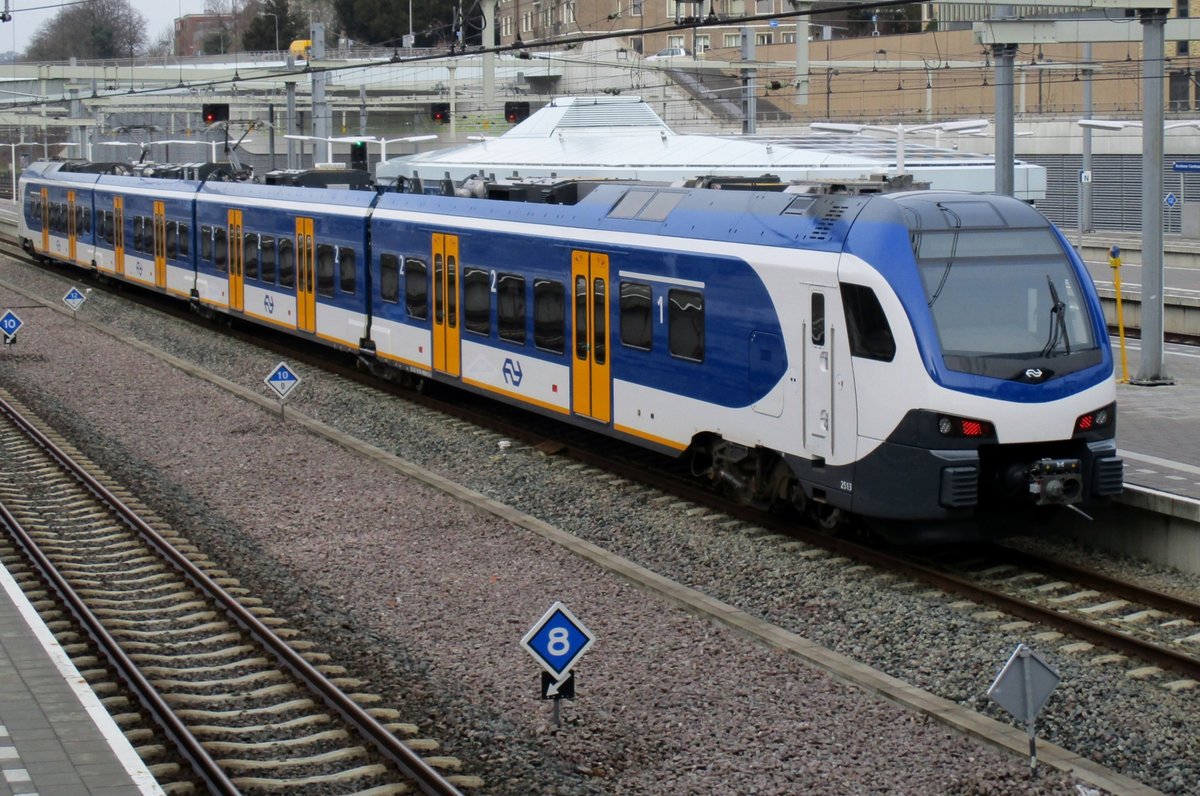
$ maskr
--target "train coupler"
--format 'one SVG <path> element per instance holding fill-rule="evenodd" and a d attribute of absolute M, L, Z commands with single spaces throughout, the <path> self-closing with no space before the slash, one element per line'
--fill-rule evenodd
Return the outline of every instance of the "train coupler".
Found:
<path fill-rule="evenodd" d="M 1033 496 L 1037 505 L 1067 505 L 1080 502 L 1083 496 L 1082 463 L 1079 459 L 1055 459 L 1045 458 L 1032 463 L 1027 469 L 1027 480 L 1029 493 Z"/>

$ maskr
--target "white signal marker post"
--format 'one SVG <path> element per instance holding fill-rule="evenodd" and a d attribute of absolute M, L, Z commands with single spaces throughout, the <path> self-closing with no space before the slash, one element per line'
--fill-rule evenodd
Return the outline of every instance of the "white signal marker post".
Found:
<path fill-rule="evenodd" d="M 987 694 L 1017 719 L 1025 722 L 1029 740 L 1030 764 L 1031 775 L 1036 777 L 1037 765 L 1035 719 L 1060 680 L 1060 676 L 1039 653 L 1019 643 L 1016 649 L 989 688 Z"/>
<path fill-rule="evenodd" d="M 71 287 L 61 300 L 71 309 L 73 319 L 75 319 L 75 314 L 87 299 L 86 293 L 81 291 L 75 287 Z M 87 292 L 91 292 L 89 288 Z"/>
<path fill-rule="evenodd" d="M 543 699 L 554 699 L 554 720 L 556 727 L 560 722 L 560 701 L 564 698 L 573 699 L 575 694 L 574 677 L 570 670 L 596 638 L 562 602 L 555 602 L 521 640 L 521 644 L 541 665 L 545 671 L 542 678 Z"/>
<path fill-rule="evenodd" d="M 276 393 L 279 399 L 281 417 L 284 417 L 284 401 L 294 388 L 300 383 L 301 379 L 286 363 L 280 361 L 264 379 L 265 383 Z"/>

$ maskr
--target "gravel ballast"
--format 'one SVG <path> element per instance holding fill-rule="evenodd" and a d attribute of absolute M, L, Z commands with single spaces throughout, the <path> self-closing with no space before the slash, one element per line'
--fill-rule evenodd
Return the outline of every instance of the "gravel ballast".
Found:
<path fill-rule="evenodd" d="M 1044 769 L 1031 781 L 1027 761 L 1000 753 L 830 678 L 789 656 L 676 609 L 525 530 L 469 508 L 155 360 L 58 313 L 26 310 L 20 343 L 0 354 L 0 384 L 30 405 L 289 620 L 382 694 L 486 783 L 484 792 L 502 794 L 1076 793 L 1072 777 Z M 501 453 L 491 435 L 470 434 L 396 400 L 324 374 L 306 373 L 289 406 L 712 596 L 946 698 L 1004 720 L 985 690 L 1019 641 L 1038 648 L 1064 677 L 1039 720 L 1039 736 L 1169 793 L 1193 793 L 1200 774 L 1195 721 L 1197 691 L 1168 692 L 1159 680 L 1130 680 L 1121 665 L 1091 665 L 1091 656 L 1058 653 L 1070 639 L 1034 641 L 1031 630 L 974 618 L 981 611 L 870 568 L 847 566 L 684 513 L 636 486 L 610 486 L 588 471 L 519 447 Z M 82 313 L 256 391 L 278 358 L 94 291 Z M 579 699 L 562 704 L 562 727 L 553 725 L 549 703 L 538 699 L 539 670 L 518 640 L 554 600 L 564 600 L 599 638 L 577 667 Z M 62 278 L 4 262 L 0 277 L 57 301 L 67 287 Z M 1152 575 L 1193 590 L 1196 584 L 1166 571 Z M 0 301 L 27 303 L 11 291 L 0 290 Z"/>

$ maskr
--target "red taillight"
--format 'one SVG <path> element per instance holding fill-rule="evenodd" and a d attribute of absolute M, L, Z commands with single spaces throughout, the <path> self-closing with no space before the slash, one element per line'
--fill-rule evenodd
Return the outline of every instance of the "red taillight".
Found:
<path fill-rule="evenodd" d="M 1110 425 L 1113 419 L 1115 406 L 1111 404 L 1107 406 L 1082 415 L 1077 418 L 1074 429 L 1075 433 L 1080 433 L 1092 430 L 1104 428 Z"/>
<path fill-rule="evenodd" d="M 980 420 L 944 415 L 940 415 L 938 419 L 938 430 L 943 436 L 952 437 L 982 438 L 995 436 L 994 428 L 990 422 Z"/>

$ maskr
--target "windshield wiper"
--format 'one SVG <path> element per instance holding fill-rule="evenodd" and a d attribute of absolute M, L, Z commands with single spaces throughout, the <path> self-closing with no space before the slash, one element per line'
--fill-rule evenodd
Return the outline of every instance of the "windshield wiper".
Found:
<path fill-rule="evenodd" d="M 1050 357 L 1061 340 L 1067 356 L 1072 352 L 1065 317 L 1066 305 L 1061 301 L 1051 277 L 1047 275 L 1047 281 L 1052 299 L 1051 314 L 1051 327 L 1049 331 L 1048 340 L 1041 353 L 1041 357 Z"/>

